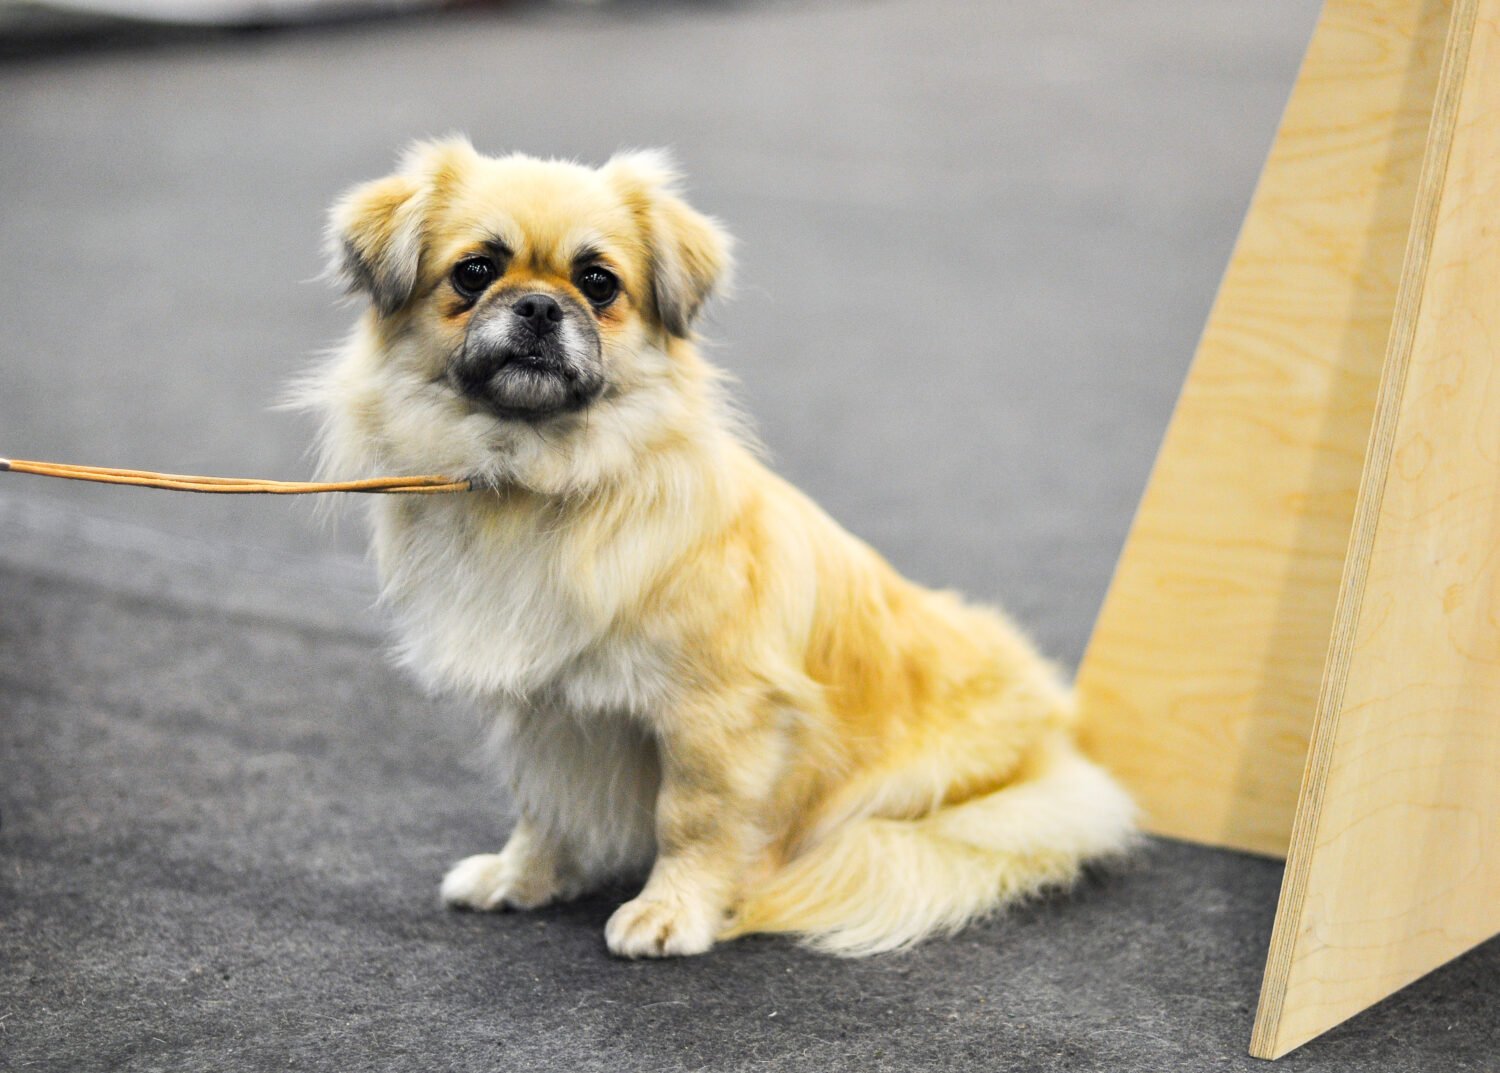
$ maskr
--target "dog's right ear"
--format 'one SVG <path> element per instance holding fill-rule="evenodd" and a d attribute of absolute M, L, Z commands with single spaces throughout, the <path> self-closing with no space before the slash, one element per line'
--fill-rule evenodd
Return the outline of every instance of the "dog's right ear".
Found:
<path fill-rule="evenodd" d="M 331 272 L 352 292 L 367 292 L 382 315 L 390 315 L 407 302 L 416 287 L 422 247 L 426 184 L 413 175 L 403 172 L 357 186 L 346 194 L 331 209 L 327 240 Z"/>
<path fill-rule="evenodd" d="M 668 154 L 659 150 L 618 152 L 601 170 L 636 217 L 646 243 L 651 273 L 651 295 L 658 319 L 667 333 L 680 338 L 690 338 L 693 322 L 707 300 L 726 285 L 730 271 L 732 240 L 716 222 L 689 207 L 677 193 L 679 175 Z"/>

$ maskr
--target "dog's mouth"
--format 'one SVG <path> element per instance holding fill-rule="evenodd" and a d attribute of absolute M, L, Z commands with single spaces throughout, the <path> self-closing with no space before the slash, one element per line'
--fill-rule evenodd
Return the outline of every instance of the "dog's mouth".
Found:
<path fill-rule="evenodd" d="M 453 387 L 472 404 L 502 419 L 540 420 L 582 410 L 599 395 L 604 386 L 600 336 L 589 315 L 575 300 L 542 289 L 520 293 L 500 291 L 475 310 L 467 327 L 462 348 L 450 363 L 449 378 Z"/>
<path fill-rule="evenodd" d="M 509 341 L 497 346 L 471 340 L 450 369 L 449 379 L 453 387 L 470 401 L 499 417 L 533 420 L 580 411 L 600 394 L 603 384 L 597 353 L 577 353 L 582 348 L 549 338 L 516 343 Z"/>

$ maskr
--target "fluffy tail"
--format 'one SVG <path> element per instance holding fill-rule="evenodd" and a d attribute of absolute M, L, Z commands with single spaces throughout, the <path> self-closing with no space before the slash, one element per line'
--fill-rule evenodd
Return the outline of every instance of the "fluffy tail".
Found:
<path fill-rule="evenodd" d="M 830 953 L 859 956 L 906 947 L 934 933 L 952 933 L 969 922 L 1042 889 L 1070 884 L 1088 860 L 1124 851 L 1133 839 L 1135 807 L 1122 789 L 1064 738 L 1044 745 L 1020 779 L 991 794 L 950 806 L 917 820 L 867 818 L 850 823 L 792 861 L 749 895 L 728 934 L 798 932 L 807 944 Z"/>

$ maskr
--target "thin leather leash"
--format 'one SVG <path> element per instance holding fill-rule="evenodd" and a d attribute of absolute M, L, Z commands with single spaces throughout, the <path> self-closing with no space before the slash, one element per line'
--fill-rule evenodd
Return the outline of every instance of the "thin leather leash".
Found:
<path fill-rule="evenodd" d="M 305 494 L 339 492 L 395 494 L 433 494 L 473 490 L 471 482 L 438 475 L 369 478 L 351 481 L 319 482 L 280 481 L 183 475 L 146 471 L 0 458 L 0 470 L 58 478 L 202 493 L 233 494 Z"/>

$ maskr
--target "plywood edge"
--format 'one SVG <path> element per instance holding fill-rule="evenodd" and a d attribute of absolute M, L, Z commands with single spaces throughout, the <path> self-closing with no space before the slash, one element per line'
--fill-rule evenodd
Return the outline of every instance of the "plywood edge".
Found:
<path fill-rule="evenodd" d="M 1307 884 L 1368 572 L 1392 458 L 1396 430 L 1429 266 L 1433 241 L 1479 0 L 1457 0 L 1453 9 L 1378 396 L 1309 747 L 1250 1048 L 1252 1057 L 1276 1059 L 1311 1039 L 1282 1037 L 1281 1021 L 1296 942 L 1307 895 Z"/>

